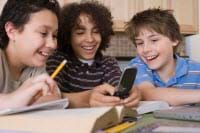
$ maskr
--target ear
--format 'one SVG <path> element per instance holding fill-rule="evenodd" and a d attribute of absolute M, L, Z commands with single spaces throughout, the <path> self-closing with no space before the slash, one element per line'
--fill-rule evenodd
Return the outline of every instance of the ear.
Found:
<path fill-rule="evenodd" d="M 11 22 L 6 22 L 5 26 L 4 27 L 8 37 L 10 40 L 15 40 L 15 34 L 17 31 L 17 30 L 13 23 Z"/>
<path fill-rule="evenodd" d="M 175 41 L 173 41 L 173 47 L 177 46 L 179 43 L 179 41 L 177 40 Z"/>

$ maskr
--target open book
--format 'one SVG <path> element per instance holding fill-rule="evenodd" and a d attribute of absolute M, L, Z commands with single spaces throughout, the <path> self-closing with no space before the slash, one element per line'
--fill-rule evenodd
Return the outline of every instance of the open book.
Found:
<path fill-rule="evenodd" d="M 169 109 L 170 107 L 168 103 L 163 101 L 140 101 L 139 106 L 134 108 L 127 108 L 122 106 L 118 106 L 114 107 L 109 110 L 107 110 L 104 114 L 102 111 L 102 115 L 96 119 L 95 123 L 93 127 L 92 131 L 96 131 L 96 130 L 108 128 L 108 127 L 113 126 L 127 120 L 131 120 L 131 122 L 135 118 L 143 114 L 153 112 L 157 110 L 160 110 Z"/>
<path fill-rule="evenodd" d="M 60 99 L 46 102 L 38 104 L 27 106 L 18 108 L 14 108 L 0 109 L 0 115 L 6 115 L 20 113 L 29 111 L 42 110 L 46 110 L 59 109 L 63 109 L 67 107 L 68 105 L 68 99 L 64 98 L 66 99 Z"/>
<path fill-rule="evenodd" d="M 84 108 L 69 109 L 61 110 L 53 110 L 37 111 L 25 113 L 23 113 L 15 115 L 11 115 L 0 117 L 0 128 L 2 129 L 6 129 L 26 131 L 46 133 L 54 133 L 59 131 L 59 133 L 73 132 L 80 133 L 78 132 L 85 133 L 89 133 L 98 131 L 115 125 L 119 123 L 123 120 L 124 117 L 137 117 L 139 113 L 140 114 L 151 112 L 155 110 L 164 109 L 168 108 L 169 106 L 165 102 L 157 101 L 149 101 L 145 102 L 141 102 L 138 108 L 124 108 L 123 106 L 111 107 L 106 107 Z"/>

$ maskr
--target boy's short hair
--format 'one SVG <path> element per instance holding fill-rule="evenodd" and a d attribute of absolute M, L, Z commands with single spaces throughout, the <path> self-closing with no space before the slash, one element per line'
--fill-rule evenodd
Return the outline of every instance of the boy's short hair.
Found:
<path fill-rule="evenodd" d="M 71 37 L 72 29 L 78 24 L 78 20 L 81 13 L 84 13 L 90 17 L 91 19 L 96 25 L 100 33 L 102 40 L 99 48 L 97 52 L 97 54 L 101 54 L 101 51 L 106 49 L 108 46 L 108 44 L 112 35 L 114 34 L 114 32 L 112 28 L 113 23 L 111 13 L 109 9 L 107 8 L 102 4 L 96 1 L 91 1 L 93 2 L 86 1 L 88 2 L 78 3 L 72 3 L 64 6 L 61 11 L 61 16 L 62 16 L 59 27 L 58 36 L 58 49 L 63 52 L 68 53 L 72 53 L 73 51 L 71 45 Z"/>
<path fill-rule="evenodd" d="M 172 13 L 172 10 L 166 10 L 158 8 L 155 8 L 151 9 L 145 10 L 134 15 L 132 19 L 127 23 L 126 27 L 126 31 L 128 34 L 128 35 L 135 45 L 135 38 L 139 35 L 140 31 L 142 28 L 146 28 L 150 30 L 150 31 L 153 30 L 158 33 L 168 37 L 171 41 L 179 41 L 179 44 L 182 40 L 182 36 L 180 32 L 180 27 Z"/>
<path fill-rule="evenodd" d="M 0 17 L 0 47 L 1 49 L 5 49 L 7 47 L 9 39 L 5 30 L 5 24 L 8 22 L 12 22 L 17 29 L 23 30 L 24 26 L 29 20 L 32 13 L 35 13 L 45 9 L 52 11 L 57 17 L 59 19 L 60 10 L 59 3 L 56 1 L 58 0 L 7 0 L 7 2 L 5 4 Z"/>

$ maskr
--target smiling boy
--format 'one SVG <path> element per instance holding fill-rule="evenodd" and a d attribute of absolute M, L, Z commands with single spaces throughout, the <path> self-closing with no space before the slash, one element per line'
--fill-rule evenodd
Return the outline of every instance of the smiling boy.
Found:
<path fill-rule="evenodd" d="M 118 97 L 112 96 L 108 96 L 107 94 L 113 95 L 115 91 L 115 87 L 117 86 L 120 78 L 121 72 L 116 59 L 112 57 L 108 56 L 103 56 L 102 51 L 106 49 L 109 45 L 109 42 L 113 33 L 112 24 L 113 26 L 112 17 L 110 11 L 103 5 L 97 2 L 87 2 L 79 4 L 75 3 L 69 4 L 63 7 L 62 12 L 62 17 L 58 34 L 58 45 L 59 43 L 58 51 L 54 55 L 49 58 L 47 65 L 47 72 L 52 73 L 58 63 L 64 59 L 68 61 L 64 68 L 58 75 L 55 79 L 57 82 L 62 92 L 63 96 L 68 98 L 70 102 L 70 107 L 79 107 L 102 106 L 113 106 L 117 105 L 122 104 L 126 106 L 134 106 L 138 104 L 140 98 L 140 94 L 137 89 L 133 89 L 132 93 L 127 99 L 123 100 Z"/>
<path fill-rule="evenodd" d="M 182 37 L 180 32 L 180 28 L 170 10 L 154 9 L 149 9 L 138 13 L 131 19 L 127 25 L 127 31 L 129 34 L 130 38 L 136 46 L 137 56 L 136 58 L 131 60 L 129 64 L 131 66 L 137 66 L 138 71 L 135 83 L 141 91 L 144 100 L 162 100 L 166 101 L 171 105 L 177 105 L 195 103 L 200 102 L 200 64 L 184 58 L 179 57 L 175 52 L 176 48 L 182 40 Z"/>

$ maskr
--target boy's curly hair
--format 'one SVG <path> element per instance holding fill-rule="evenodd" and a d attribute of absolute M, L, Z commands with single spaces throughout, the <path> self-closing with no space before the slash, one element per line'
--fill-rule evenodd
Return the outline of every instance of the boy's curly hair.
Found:
<path fill-rule="evenodd" d="M 1 49 L 5 49 L 7 47 L 9 40 L 9 39 L 5 30 L 5 24 L 8 22 L 12 22 L 17 29 L 23 30 L 24 26 L 29 20 L 32 13 L 35 13 L 45 9 L 49 10 L 55 14 L 58 18 L 59 20 L 60 9 L 59 2 L 58 4 L 57 0 L 7 0 L 1 14 L 0 19 L 0 47 Z"/>
<path fill-rule="evenodd" d="M 96 1 L 90 2 L 86 1 L 88 2 L 80 3 L 72 3 L 64 6 L 61 11 L 61 15 L 62 17 L 59 25 L 58 36 L 58 50 L 63 51 L 61 52 L 69 53 L 73 52 L 71 45 L 71 37 L 72 29 L 78 24 L 78 20 L 81 13 L 84 13 L 90 16 L 92 20 L 96 25 L 100 33 L 102 40 L 99 48 L 97 52 L 97 54 L 101 54 L 101 51 L 106 49 L 108 46 L 108 44 L 112 35 L 114 34 L 112 27 L 113 23 L 111 13 L 105 6 Z"/>

